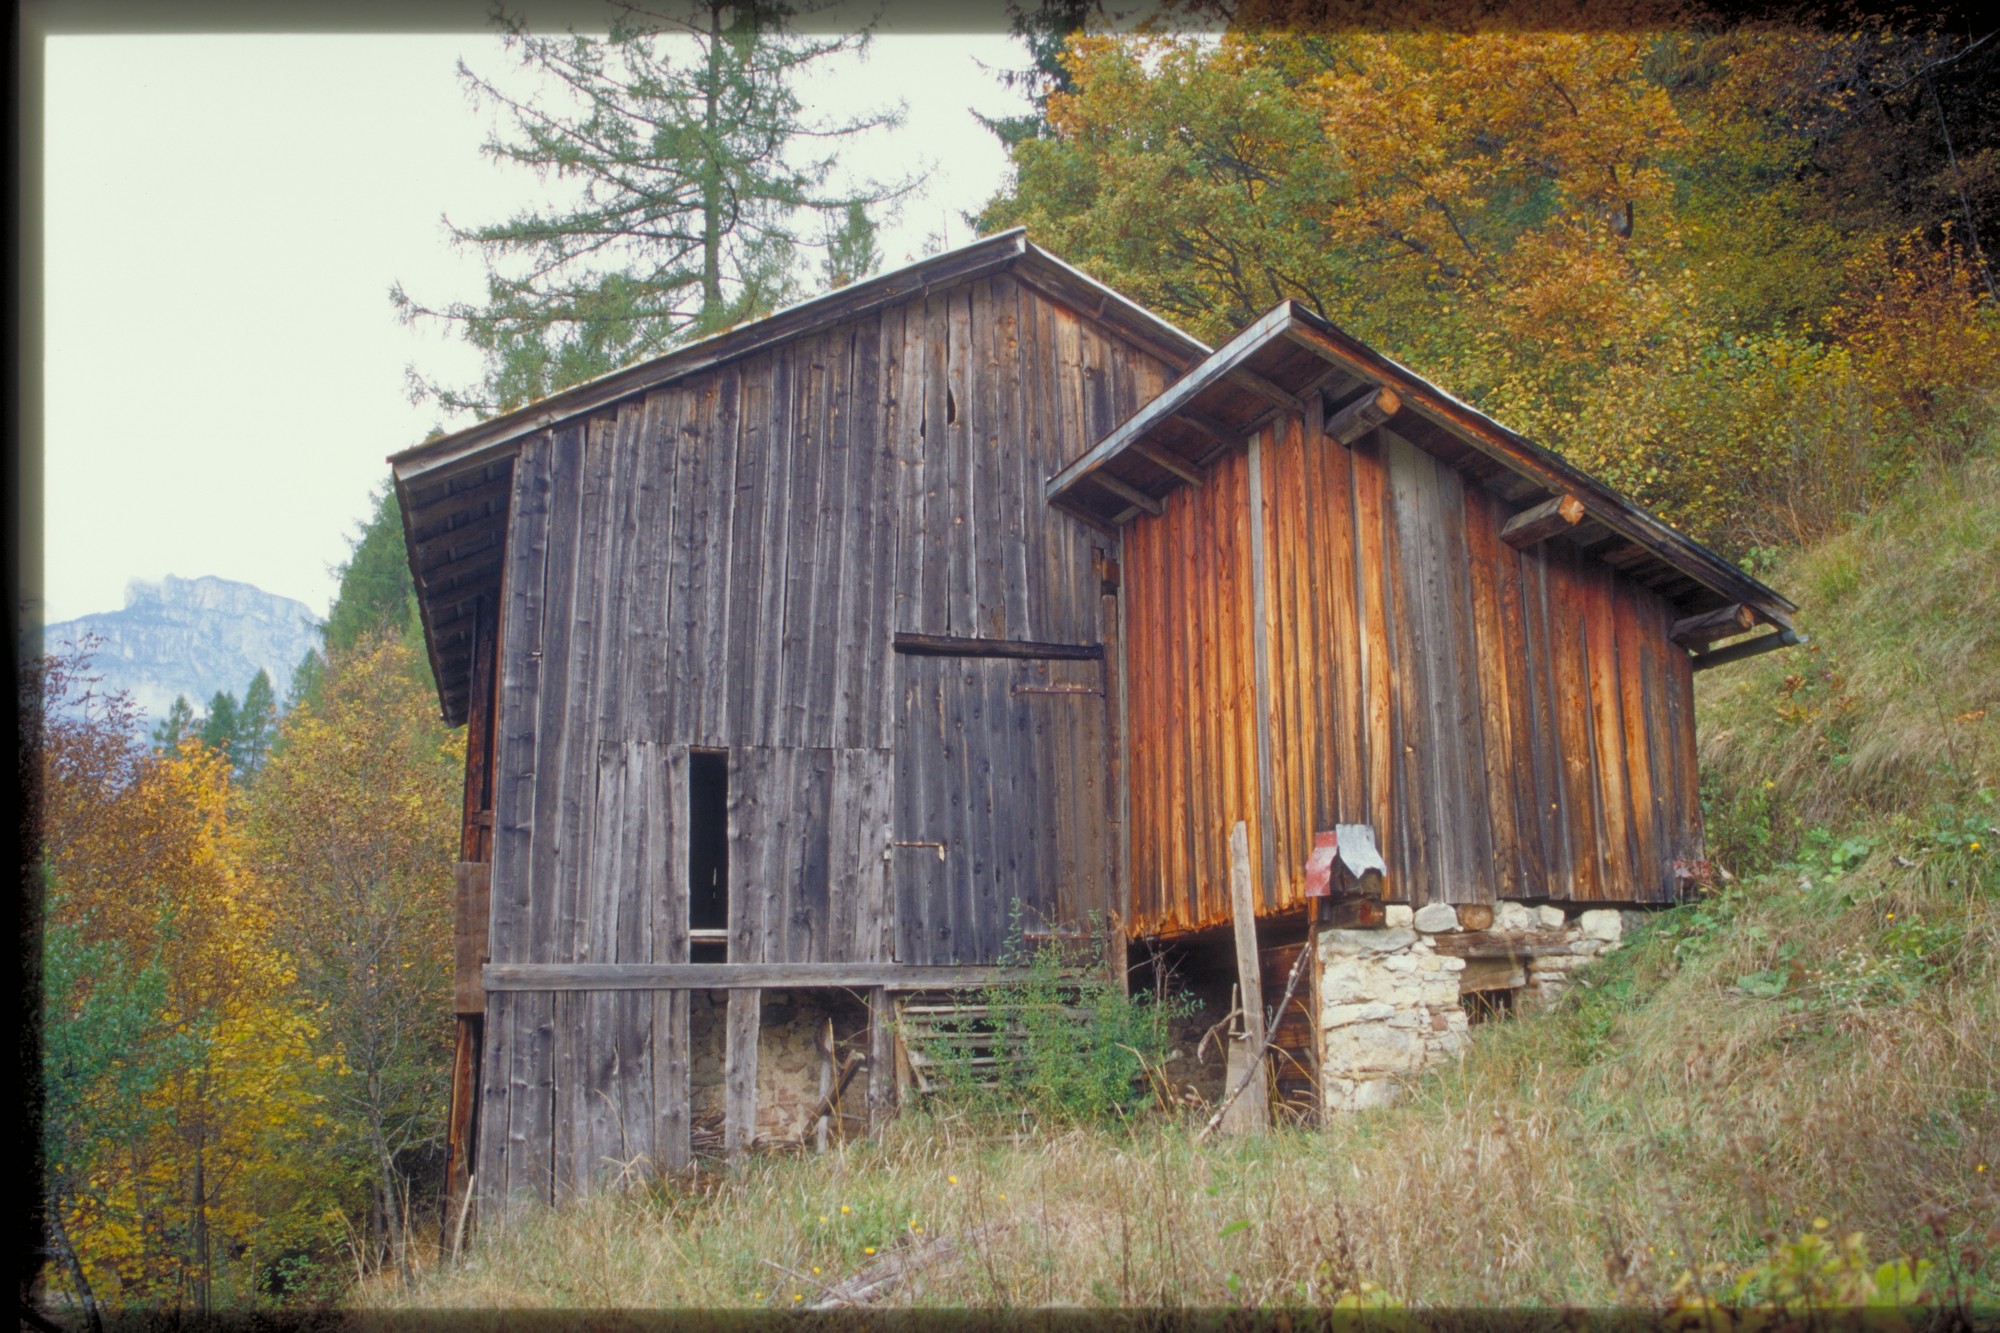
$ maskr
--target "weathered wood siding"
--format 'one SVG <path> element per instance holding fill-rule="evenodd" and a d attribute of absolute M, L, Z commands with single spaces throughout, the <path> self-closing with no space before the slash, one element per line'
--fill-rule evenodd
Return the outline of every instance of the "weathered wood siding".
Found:
<path fill-rule="evenodd" d="M 1490 902 L 1502 897 L 1641 902 L 1672 899 L 1674 858 L 1700 855 L 1688 654 L 1666 641 L 1671 611 L 1659 597 L 1557 539 L 1520 553 L 1497 539 L 1510 510 L 1454 469 L 1384 429 L 1348 449 L 1323 439 L 1317 420 L 1290 416 L 1214 463 L 1203 486 L 1170 491 L 1164 514 L 1129 522 L 1123 552 L 1134 928 L 1167 932 L 1219 925 L 1229 920 L 1226 836 L 1236 819 L 1248 820 L 1253 866 L 1266 911 L 1303 903 L 1302 869 L 1316 829 L 1363 821 L 1377 829 L 1398 901 Z"/>
<path fill-rule="evenodd" d="M 1115 539 L 1045 509 L 1041 482 L 1165 385 L 1165 365 L 1002 273 L 915 298 L 664 386 L 620 406 L 525 438 L 515 464 L 504 583 L 494 790 L 491 956 L 495 963 L 687 961 L 688 750 L 727 750 L 731 961 L 993 961 L 1017 899 L 1027 916 L 1071 919 L 1112 906 L 1111 833 L 1101 664 L 899 657 L 895 632 L 1091 645 L 1103 642 L 1099 558 Z M 687 1160 L 687 1008 L 677 995 L 506 992 L 488 997 L 477 1174 L 483 1195 L 560 1198 L 634 1159 L 671 1166 Z M 1096 683 L 1096 694 L 1012 692 L 1035 681 Z M 895 840 L 944 842 L 943 870 L 929 849 L 891 849 Z"/>

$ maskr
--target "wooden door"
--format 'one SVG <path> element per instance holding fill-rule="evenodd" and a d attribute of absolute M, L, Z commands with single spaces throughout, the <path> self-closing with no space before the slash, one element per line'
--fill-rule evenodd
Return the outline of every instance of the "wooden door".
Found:
<path fill-rule="evenodd" d="M 1101 921 L 1114 900 L 1104 669 L 1100 661 L 910 655 L 897 657 L 900 712 L 897 722 L 893 862 L 896 961 L 913 964 L 992 964 L 1023 934 L 1082 930 L 1093 914 Z"/>

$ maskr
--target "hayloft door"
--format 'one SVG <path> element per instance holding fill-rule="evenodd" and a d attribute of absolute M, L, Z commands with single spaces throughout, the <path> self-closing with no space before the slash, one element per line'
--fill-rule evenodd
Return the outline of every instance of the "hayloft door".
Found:
<path fill-rule="evenodd" d="M 1102 661 L 898 654 L 899 703 L 892 855 L 896 961 L 912 965 L 989 964 L 1014 940 L 1082 930 L 1093 912 L 1101 919 L 1113 900 L 1104 678 Z"/>

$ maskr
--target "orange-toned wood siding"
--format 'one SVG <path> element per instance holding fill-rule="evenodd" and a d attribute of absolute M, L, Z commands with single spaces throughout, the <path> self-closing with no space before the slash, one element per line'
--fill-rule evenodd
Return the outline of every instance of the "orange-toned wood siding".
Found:
<path fill-rule="evenodd" d="M 1226 833 L 1238 818 L 1248 822 L 1254 875 L 1266 912 L 1302 904 L 1302 870 L 1315 831 L 1346 821 L 1372 824 L 1389 865 L 1389 896 L 1402 901 L 1490 902 L 1502 898 L 1652 903 L 1674 897 L 1674 859 L 1699 856 L 1701 834 L 1693 752 L 1689 656 L 1666 639 L 1673 612 L 1660 597 L 1558 539 L 1520 553 L 1498 539 L 1511 510 L 1455 470 L 1387 430 L 1346 449 L 1323 438 L 1316 415 L 1281 419 L 1211 467 L 1203 486 L 1172 490 L 1162 513 L 1129 522 L 1123 548 L 1133 930 L 1169 934 L 1228 921 Z"/>

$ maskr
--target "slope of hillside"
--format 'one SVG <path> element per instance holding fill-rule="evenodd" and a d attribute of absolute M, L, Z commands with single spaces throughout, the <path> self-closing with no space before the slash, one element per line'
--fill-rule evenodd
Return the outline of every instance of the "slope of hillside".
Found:
<path fill-rule="evenodd" d="M 218 690 L 240 695 L 260 668 L 268 671 L 281 697 L 296 667 L 318 642 L 317 622 L 307 605 L 242 583 L 210 576 L 187 579 L 169 575 L 157 584 L 135 578 L 128 584 L 124 609 L 85 616 L 47 626 L 43 638 L 51 649 L 92 635 L 102 641 L 92 656 L 91 671 L 102 676 L 104 690 L 127 690 L 150 724 L 164 715 L 177 695 L 185 695 L 199 713 Z"/>
<path fill-rule="evenodd" d="M 410 1286 L 365 1288 L 356 1299 L 371 1308 L 722 1306 L 796 1308 L 902 1254 L 912 1274 L 881 1289 L 882 1304 L 1238 1305 L 1621 1306 L 1662 1319 L 1702 1298 L 1757 1302 L 1800 1288 L 1837 1300 L 1874 1292 L 1992 1316 L 2000 1298 L 2000 958 L 2000 462 L 1991 449 L 1768 574 L 1801 603 L 1812 646 L 1715 670 L 1699 684 L 1713 855 L 1733 873 L 1708 897 L 1658 915 L 1547 1014 L 1482 1026 L 1464 1063 L 1415 1082 L 1404 1104 L 1310 1129 L 1195 1146 L 1192 1119 L 1034 1137 L 943 1110 L 903 1118 L 882 1144 L 856 1144 L 825 1158 L 779 1156 L 488 1230 L 458 1263 L 439 1263 Z"/>

